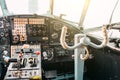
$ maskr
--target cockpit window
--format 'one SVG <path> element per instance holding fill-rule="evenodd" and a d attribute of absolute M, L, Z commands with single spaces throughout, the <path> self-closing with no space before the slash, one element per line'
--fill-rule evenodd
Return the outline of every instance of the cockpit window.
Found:
<path fill-rule="evenodd" d="M 109 20 L 115 5 L 117 1 L 118 0 L 90 0 L 90 4 L 86 15 L 84 21 L 83 26 L 85 27 L 83 28 L 88 28 L 101 26 L 107 24 L 109 24 Z M 50 6 L 50 0 L 6 0 L 7 6 L 10 12 L 10 13 L 15 14 L 47 14 L 49 12 Z M 82 11 L 84 4 L 85 0 L 54 0 L 54 4 L 53 7 L 54 5 L 53 15 L 61 16 L 59 15 L 62 14 L 66 16 L 63 16 L 63 18 L 71 21 L 79 23 L 77 22 L 79 22 Z M 118 22 L 120 21 L 120 17 L 119 15 L 120 9 L 119 10 L 120 5 L 120 2 L 118 2 L 118 4 L 113 15 L 112 22 L 113 23 Z"/>
<path fill-rule="evenodd" d="M 11 0 L 13 1 L 9 0 L 6 0 L 7 6 L 10 12 L 14 14 L 36 14 L 34 13 L 39 14 L 41 14 L 46 13 L 49 9 L 49 0 Z"/>

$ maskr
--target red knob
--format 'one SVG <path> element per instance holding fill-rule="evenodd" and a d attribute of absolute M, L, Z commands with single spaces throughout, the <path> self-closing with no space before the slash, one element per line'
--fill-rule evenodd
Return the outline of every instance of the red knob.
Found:
<path fill-rule="evenodd" d="M 36 55 L 39 55 L 40 53 L 40 51 L 36 51 Z"/>

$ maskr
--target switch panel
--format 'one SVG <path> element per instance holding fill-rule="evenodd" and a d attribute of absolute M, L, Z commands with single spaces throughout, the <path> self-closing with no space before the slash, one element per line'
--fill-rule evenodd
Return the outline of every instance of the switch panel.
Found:
<path fill-rule="evenodd" d="M 40 55 L 41 51 L 40 45 L 29 45 L 31 46 L 27 45 L 26 46 L 22 45 L 21 46 L 19 45 L 20 46 L 14 45 L 12 46 L 11 47 L 11 53 L 12 53 L 11 55 L 11 59 L 17 59 L 17 62 L 11 62 L 9 66 L 7 71 L 7 75 L 5 76 L 5 80 L 10 80 L 23 79 L 27 79 L 27 80 L 31 78 L 31 77 L 38 76 L 41 78 L 41 53 Z"/>

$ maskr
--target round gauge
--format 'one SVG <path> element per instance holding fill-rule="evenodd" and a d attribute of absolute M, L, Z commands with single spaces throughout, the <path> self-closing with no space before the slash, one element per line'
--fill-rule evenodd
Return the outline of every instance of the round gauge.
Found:
<path fill-rule="evenodd" d="M 37 31 L 34 29 L 33 28 L 32 35 L 33 36 L 37 36 Z"/>
<path fill-rule="evenodd" d="M 39 28 L 37 32 L 39 36 L 40 36 L 42 32 L 41 28 L 40 30 Z"/>
<path fill-rule="evenodd" d="M 54 30 L 59 31 L 61 30 L 62 26 L 62 24 L 58 23 L 54 23 Z"/>
<path fill-rule="evenodd" d="M 4 32 L 1 32 L 0 35 L 2 38 L 4 36 Z"/>
<path fill-rule="evenodd" d="M 16 44 L 19 40 L 19 36 L 15 35 L 13 36 L 13 40 Z"/>
<path fill-rule="evenodd" d="M 6 44 L 7 40 L 5 37 L 3 37 L 0 39 L 0 43 L 1 45 Z"/>

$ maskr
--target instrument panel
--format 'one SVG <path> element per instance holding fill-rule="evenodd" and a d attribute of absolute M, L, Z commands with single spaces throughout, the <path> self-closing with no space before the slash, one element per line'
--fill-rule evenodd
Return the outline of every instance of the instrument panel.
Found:
<path fill-rule="evenodd" d="M 73 59 L 74 52 L 73 50 L 69 51 L 70 50 L 64 50 L 60 44 L 60 42 L 61 30 L 63 26 L 67 26 L 68 27 L 68 31 L 66 37 L 66 43 L 67 41 L 68 45 L 72 45 L 74 42 L 74 34 L 79 33 L 79 30 L 70 24 L 69 24 L 63 20 L 61 19 L 43 16 L 37 15 L 16 15 L 12 16 L 9 16 L 0 18 L 0 43 L 1 53 L 4 51 L 8 51 L 8 56 L 11 58 L 18 58 L 18 55 L 21 53 L 19 52 L 23 50 L 23 51 L 25 57 L 22 59 L 26 61 L 34 60 L 37 58 L 39 58 L 34 54 L 33 54 L 36 49 L 39 49 L 40 53 L 41 53 L 40 56 L 39 60 L 36 60 L 40 63 L 38 64 L 40 68 L 38 70 L 34 69 L 35 74 L 39 73 L 38 72 L 38 71 L 42 72 L 39 74 L 42 75 L 42 79 L 51 79 L 54 77 L 58 76 L 62 74 L 67 74 L 71 73 L 74 74 L 74 70 Z M 31 70 L 26 71 L 27 68 L 31 68 L 29 62 L 26 62 L 27 66 L 22 67 L 18 67 L 20 68 L 19 70 L 22 70 L 24 75 L 21 75 L 21 71 L 17 72 L 18 70 L 14 70 L 17 69 L 12 66 L 15 64 L 10 62 L 10 66 L 8 63 L 8 71 L 6 77 L 6 79 L 15 79 L 29 77 L 31 73 Z M 25 45 L 23 44 L 27 44 L 31 47 L 32 45 L 32 48 L 26 49 L 25 51 L 28 51 L 29 49 L 29 54 L 28 52 L 24 52 L 24 50 L 22 48 L 21 46 Z M 61 70 L 63 69 L 58 67 L 63 67 L 64 65 L 66 70 Z M 17 75 L 13 75 L 13 73 L 17 73 L 15 72 L 19 73 Z M 68 69 L 67 65 L 70 66 Z M 16 63 L 20 62 L 18 61 L 18 59 Z M 54 66 L 52 68 L 52 65 L 56 65 Z M 33 51 L 32 54 L 30 51 Z M 33 76 L 35 75 L 33 74 L 32 74 Z M 29 74 L 27 75 L 24 74 Z M 38 46 L 39 44 L 39 48 Z M 13 55 L 14 53 L 14 57 Z M 6 56 L 5 54 L 4 56 Z M 6 68 L 5 66 L 4 68 Z M 2 55 L 3 57 L 3 54 Z M 62 63 L 64 64 L 61 64 Z M 20 76 L 22 77 L 19 77 Z"/>
<path fill-rule="evenodd" d="M 11 26 L 10 26 L 12 30 L 12 44 L 19 44 L 21 42 L 37 42 L 35 41 L 41 42 L 39 41 L 43 42 L 47 42 L 51 44 L 59 43 L 60 33 L 61 35 L 61 30 L 63 26 L 67 26 L 68 28 L 68 32 L 66 37 L 66 41 L 69 43 L 72 43 L 73 42 L 74 34 L 79 32 L 78 29 L 62 21 L 55 19 L 47 17 L 41 16 L 36 16 L 30 15 L 32 16 L 28 15 L 29 16 L 25 15 L 18 15 L 16 16 L 12 16 L 8 17 L 8 18 L 10 22 Z"/>

